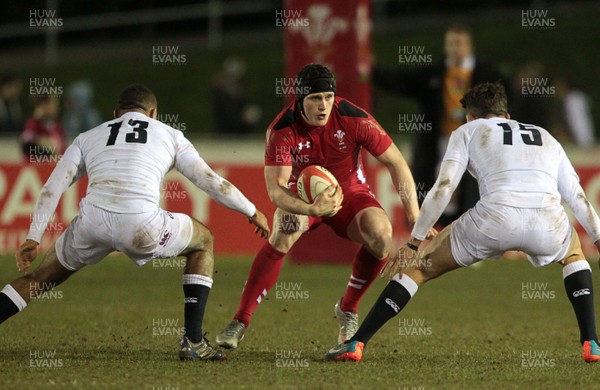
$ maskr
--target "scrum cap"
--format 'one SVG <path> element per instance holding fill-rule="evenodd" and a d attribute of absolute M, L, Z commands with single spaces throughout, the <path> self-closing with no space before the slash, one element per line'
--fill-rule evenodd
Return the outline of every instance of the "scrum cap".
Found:
<path fill-rule="evenodd" d="M 297 73 L 298 87 L 296 95 L 296 102 L 303 113 L 303 101 L 306 96 L 313 93 L 328 92 L 336 93 L 336 82 L 333 73 L 325 66 L 318 64 L 307 64 Z"/>

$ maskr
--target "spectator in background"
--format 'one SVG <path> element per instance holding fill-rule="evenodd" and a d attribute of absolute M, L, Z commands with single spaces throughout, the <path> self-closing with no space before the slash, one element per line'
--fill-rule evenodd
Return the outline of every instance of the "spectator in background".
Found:
<path fill-rule="evenodd" d="M 215 130 L 219 135 L 225 135 L 246 134 L 251 132 L 256 128 L 261 116 L 261 111 L 259 107 L 248 103 L 244 84 L 244 78 L 246 70 L 244 62 L 238 58 L 232 57 L 224 61 L 222 70 L 216 77 L 212 85 L 213 115 Z"/>
<path fill-rule="evenodd" d="M 550 129 L 551 107 L 552 100 L 550 96 L 543 96 L 545 89 L 539 85 L 544 84 L 551 87 L 545 72 L 544 66 L 540 62 L 531 61 L 521 66 L 511 80 L 512 91 L 509 108 L 512 116 L 519 119 L 520 123 L 535 124 L 546 129 Z M 548 87 L 548 92 L 553 92 Z M 538 85 L 538 88 L 531 85 Z"/>
<path fill-rule="evenodd" d="M 74 138 L 82 132 L 93 128 L 102 123 L 99 112 L 93 103 L 94 95 L 94 89 L 92 83 L 87 80 L 81 80 L 71 83 L 66 89 L 66 98 L 64 106 L 64 111 L 63 121 L 67 137 Z"/>
<path fill-rule="evenodd" d="M 396 66 L 388 68 L 375 66 L 373 70 L 373 81 L 375 85 L 390 93 L 411 97 L 416 99 L 424 116 L 424 122 L 431 125 L 431 131 L 416 132 L 413 139 L 412 170 L 415 182 L 427 190 L 433 186 L 441 159 L 451 133 L 465 122 L 465 113 L 459 101 L 471 86 L 484 82 L 496 82 L 503 77 L 494 66 L 475 58 L 471 32 L 466 26 L 454 25 L 447 29 L 444 39 L 445 60 L 426 66 L 419 66 L 413 69 L 400 68 Z M 465 175 L 459 187 L 456 198 L 452 200 L 438 222 L 443 225 L 447 225 L 476 203 L 479 198 L 477 183 L 470 175 Z"/>
<path fill-rule="evenodd" d="M 0 135 L 7 135 L 14 136 L 21 130 L 22 124 L 22 113 L 21 109 L 20 98 L 22 91 L 22 79 L 17 73 L 9 72 L 1 76 L 0 77 Z"/>
<path fill-rule="evenodd" d="M 593 119 L 591 112 L 591 103 L 589 97 L 569 80 L 561 79 L 556 82 L 556 93 L 560 101 L 560 116 L 557 126 L 560 134 L 566 134 L 577 146 L 584 147 L 590 147 L 594 145 L 595 141 L 595 134 Z"/>
<path fill-rule="evenodd" d="M 59 107 L 59 100 L 56 96 L 43 95 L 34 97 L 34 109 L 33 116 L 28 119 L 20 136 L 20 142 L 24 158 L 28 161 L 44 161 L 35 157 L 52 156 L 62 155 L 66 146 L 66 140 L 63 125 L 58 121 Z"/>

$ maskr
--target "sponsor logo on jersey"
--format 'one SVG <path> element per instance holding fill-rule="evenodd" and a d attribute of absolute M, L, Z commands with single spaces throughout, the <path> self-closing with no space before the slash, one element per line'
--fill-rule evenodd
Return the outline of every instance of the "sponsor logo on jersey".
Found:
<path fill-rule="evenodd" d="M 590 295 L 590 292 L 588 288 L 583 288 L 585 289 L 576 290 L 578 291 L 573 292 L 573 297 L 578 297 L 584 295 Z"/>
<path fill-rule="evenodd" d="M 159 240 L 159 245 L 161 246 L 165 246 L 168 242 L 172 235 L 172 233 L 168 231 L 165 231 L 160 241 Z"/>
<path fill-rule="evenodd" d="M 392 299 L 388 298 L 386 298 L 385 301 L 396 313 L 398 313 L 400 312 L 400 308 L 399 307 Z"/>
<path fill-rule="evenodd" d="M 300 142 L 298 145 L 298 150 L 300 151 L 304 148 L 309 149 L 311 147 L 311 143 L 310 141 L 306 141 L 306 143 L 304 143 Z"/>

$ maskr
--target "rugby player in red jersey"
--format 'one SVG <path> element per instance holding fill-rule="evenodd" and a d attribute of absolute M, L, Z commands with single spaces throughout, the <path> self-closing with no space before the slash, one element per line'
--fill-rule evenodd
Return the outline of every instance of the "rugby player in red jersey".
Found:
<path fill-rule="evenodd" d="M 242 339 L 255 309 L 275 283 L 279 275 L 284 256 L 305 232 L 323 223 L 329 225 L 338 235 L 363 245 L 353 260 L 352 271 L 344 296 L 335 304 L 335 314 L 340 325 L 339 342 L 349 339 L 356 331 L 358 324 L 357 306 L 360 300 L 385 263 L 392 246 L 392 228 L 389 218 L 370 190 L 363 170 L 360 151 L 364 148 L 388 168 L 394 185 L 403 203 L 408 223 L 412 228 L 419 213 L 413 177 L 405 160 L 393 141 L 370 114 L 342 97 L 336 96 L 336 85 L 334 76 L 328 68 L 318 64 L 308 64 L 297 73 L 298 87 L 295 101 L 284 108 L 268 128 L 266 136 L 265 177 L 269 197 L 276 208 L 273 233 L 254 259 L 249 276 L 243 291 L 239 308 L 232 321 L 215 339 L 224 348 L 235 348 Z M 296 195 L 296 181 L 301 170 L 308 165 L 319 165 L 325 167 L 337 178 L 339 185 L 320 194 L 311 205 L 305 202 Z"/>

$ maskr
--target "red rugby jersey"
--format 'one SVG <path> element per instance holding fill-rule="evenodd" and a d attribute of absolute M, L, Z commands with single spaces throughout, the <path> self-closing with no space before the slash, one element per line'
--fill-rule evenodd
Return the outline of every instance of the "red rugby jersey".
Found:
<path fill-rule="evenodd" d="M 269 126 L 266 134 L 265 165 L 270 166 L 292 166 L 292 174 L 288 183 L 289 189 L 295 189 L 297 178 L 303 168 L 310 165 L 321 165 L 333 173 L 343 189 L 366 183 L 366 177 L 362 168 L 361 147 L 365 147 L 373 156 L 377 157 L 387 150 L 393 141 L 374 118 L 364 110 L 345 99 L 336 96 L 332 111 L 326 126 L 309 126 L 293 102 L 283 109 Z"/>

